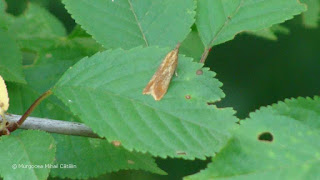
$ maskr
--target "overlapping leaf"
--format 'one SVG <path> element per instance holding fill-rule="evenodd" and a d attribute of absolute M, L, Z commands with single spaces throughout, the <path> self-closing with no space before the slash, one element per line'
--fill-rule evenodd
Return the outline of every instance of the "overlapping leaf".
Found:
<path fill-rule="evenodd" d="M 193 0 L 163 0 L 159 1 L 139 0 L 97 0 L 93 1 L 87 0 L 65 0 L 64 3 L 67 9 L 75 20 L 86 30 L 100 43 L 106 48 L 120 48 L 129 49 L 141 45 L 145 46 L 154 45 L 158 45 L 164 47 L 174 47 L 178 42 L 182 42 L 190 31 L 190 28 L 194 22 L 195 10 L 195 4 Z"/>
<path fill-rule="evenodd" d="M 50 134 L 44 132 L 38 131 L 25 131 L 17 135 L 3 136 L 0 139 L 0 149 L 1 147 L 0 156 L 0 176 L 5 179 L 25 179 L 36 180 L 47 179 L 50 169 L 44 167 L 47 165 L 53 163 L 55 155 L 56 148 L 54 140 Z"/>
<path fill-rule="evenodd" d="M 97 177 L 100 175 L 111 172 L 128 169 L 140 169 L 159 174 L 165 174 L 165 172 L 158 168 L 153 158 L 149 155 L 134 152 L 130 152 L 121 147 L 115 147 L 111 144 L 106 141 L 106 140 L 89 138 L 79 137 L 60 135 L 54 135 L 54 137 L 57 142 L 57 152 L 56 159 L 55 163 L 62 164 L 67 164 L 71 163 L 77 165 L 77 169 L 53 169 L 51 173 L 52 176 L 65 177 L 76 179 L 82 179 L 92 177 Z"/>
<path fill-rule="evenodd" d="M 83 37 L 91 37 L 91 35 L 90 35 L 83 29 L 82 29 L 80 25 L 76 25 L 73 30 L 69 35 L 68 37 L 70 38 L 74 38 L 74 37 L 78 38 Z"/>
<path fill-rule="evenodd" d="M 91 55 L 100 49 L 88 38 L 81 39 L 65 40 L 61 41 L 49 48 L 45 48 L 39 52 L 39 55 L 34 64 L 24 68 L 24 71 L 28 85 L 23 85 L 11 83 L 8 84 L 8 88 L 12 104 L 16 108 L 10 108 L 8 112 L 21 114 L 31 105 L 33 101 L 50 88 L 51 88 L 66 70 L 81 58 L 87 55 Z M 32 116 L 43 117 L 50 117 L 54 119 L 67 120 L 77 120 L 68 109 L 56 97 L 50 97 L 39 105 L 32 114 Z"/>
<path fill-rule="evenodd" d="M 0 0 L 0 13 L 3 13 L 5 11 L 6 5 L 4 0 Z"/>
<path fill-rule="evenodd" d="M 284 101 L 272 106 L 266 107 L 250 115 L 250 119 L 245 120 L 236 132 L 234 137 L 228 144 L 214 159 L 207 169 L 195 175 L 185 178 L 188 179 L 280 179 L 318 179 L 320 176 L 320 144 L 319 140 L 320 136 L 320 97 L 315 97 L 314 99 L 308 98 L 301 98 Z"/>
<path fill-rule="evenodd" d="M 8 32 L 0 28 L 0 74 L 6 81 L 10 81 L 22 83 L 25 83 L 25 81 L 22 68 L 22 56 L 18 46 L 15 41 Z"/>
<path fill-rule="evenodd" d="M 179 50 L 182 53 L 180 54 L 185 54 L 186 56 L 191 57 L 197 62 L 201 59 L 201 56 L 204 51 L 204 46 L 201 40 L 197 31 L 196 30 L 192 30 L 194 31 L 191 31 L 185 40 L 183 41 Z"/>
<path fill-rule="evenodd" d="M 317 27 L 320 19 L 320 1 L 318 0 L 301 0 L 301 2 L 305 3 L 307 5 L 308 9 L 307 11 L 303 13 L 303 20 L 304 24 L 308 27 L 315 28 Z"/>
<path fill-rule="evenodd" d="M 7 5 L 5 1 L 6 0 L 0 0 L 0 28 L 6 29 L 9 23 L 10 22 L 14 19 L 13 18 L 12 16 L 7 14 L 5 11 L 7 7 Z"/>
<path fill-rule="evenodd" d="M 29 75 L 26 78 L 31 86 L 41 92 L 45 91 L 52 87 L 65 71 L 83 57 L 92 55 L 98 51 L 102 49 L 95 41 L 90 38 L 76 38 L 70 39 L 62 40 L 57 43 L 49 48 L 46 48 L 39 52 L 39 56 L 32 65 L 25 68 L 25 72 Z M 39 78 L 39 73 L 41 75 Z"/>
<path fill-rule="evenodd" d="M 207 49 L 214 45 L 220 44 L 226 41 L 233 39 L 236 34 L 243 31 L 255 31 L 267 28 L 275 24 L 283 22 L 306 10 L 306 7 L 297 0 L 258 0 L 214 0 L 216 1 L 208 0 L 198 0 L 196 24 L 202 41 Z"/>
<path fill-rule="evenodd" d="M 179 75 L 173 78 L 168 92 L 162 100 L 157 102 L 150 96 L 142 95 L 142 90 L 150 79 L 159 64 L 160 60 L 165 56 L 169 49 L 151 48 L 135 48 L 128 51 L 120 50 L 106 51 L 83 59 L 65 73 L 56 85 L 53 91 L 77 116 L 101 136 L 106 137 L 108 141 L 116 140 L 121 142 L 124 147 L 130 150 L 134 149 L 140 152 L 149 152 L 153 155 L 164 157 L 168 156 L 192 159 L 196 157 L 201 158 L 212 155 L 223 147 L 230 135 L 228 131 L 234 127 L 236 119 L 231 109 L 219 109 L 214 106 L 208 106 L 206 102 L 214 102 L 220 100 L 224 95 L 220 88 L 222 84 L 212 76 L 216 75 L 205 68 L 201 70 L 202 64 L 190 62 L 193 60 L 180 55 L 177 71 Z"/>
<path fill-rule="evenodd" d="M 281 25 L 277 24 L 278 25 L 275 25 L 269 28 L 264 29 L 257 31 L 250 31 L 246 32 L 246 33 L 254 35 L 260 37 L 270 40 L 272 40 L 274 41 L 278 39 L 277 35 L 275 34 L 278 33 L 287 34 L 289 33 L 289 29 Z"/>
<path fill-rule="evenodd" d="M 28 8 L 25 13 L 17 18 L 15 18 L 8 28 L 10 32 L 14 34 L 21 48 L 36 51 L 38 51 L 43 48 L 52 46 L 54 44 L 61 38 L 66 35 L 65 29 L 60 21 L 51 14 L 45 9 L 35 4 L 29 3 Z"/>
<path fill-rule="evenodd" d="M 51 176 L 65 177 L 77 179 L 82 178 L 96 177 L 107 172 L 117 171 L 121 169 L 140 169 L 156 173 L 163 174 L 164 172 L 158 168 L 153 159 L 150 155 L 139 153 L 132 153 L 127 151 L 122 148 L 117 148 L 108 143 L 106 140 L 95 140 L 88 138 L 59 135 L 53 135 L 57 143 L 57 151 L 55 164 L 74 164 L 78 168 L 68 169 L 60 168 L 51 170 Z M 91 38 L 75 38 L 68 40 L 64 40 L 50 48 L 46 48 L 40 51 L 39 57 L 34 64 L 25 68 L 26 78 L 29 85 L 22 85 L 9 83 L 9 92 L 11 96 L 11 104 L 10 113 L 22 114 L 31 105 L 34 100 L 51 87 L 58 80 L 62 73 L 76 62 L 83 56 L 90 55 L 99 50 L 100 46 L 95 43 Z M 73 116 L 67 107 L 54 97 L 50 97 L 39 105 L 32 114 L 32 116 L 71 121 L 79 121 L 77 117 Z"/>
<path fill-rule="evenodd" d="M 5 18 L 5 5 L 4 0 L 0 0 L 0 28 L 4 28 L 6 24 L 5 21 L 6 21 Z"/>

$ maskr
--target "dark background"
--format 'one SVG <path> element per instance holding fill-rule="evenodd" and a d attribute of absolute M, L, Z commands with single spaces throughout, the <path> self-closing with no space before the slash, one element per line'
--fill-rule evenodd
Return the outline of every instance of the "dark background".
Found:
<path fill-rule="evenodd" d="M 271 41 L 250 35 L 240 34 L 233 40 L 214 47 L 210 53 L 206 62 L 207 66 L 217 73 L 216 77 L 224 84 L 222 88 L 226 95 L 224 99 L 218 103 L 218 107 L 233 107 L 237 112 L 237 116 L 241 119 L 247 118 L 249 113 L 254 111 L 262 106 L 270 105 L 278 101 L 282 101 L 286 98 L 295 98 L 299 96 L 306 97 L 320 94 L 320 36 L 320 28 L 314 29 L 305 28 L 302 24 L 301 16 L 297 16 L 292 20 L 285 22 L 283 25 L 290 29 L 290 34 L 286 35 L 278 34 L 278 41 Z M 110 174 L 100 177 L 101 179 L 180 179 L 184 176 L 195 173 L 204 168 L 210 160 L 204 161 L 188 161 L 173 159 L 157 159 L 157 162 L 162 169 L 168 172 L 169 176 L 161 176 L 155 175 L 141 171 L 122 171 Z M 63 22 L 69 33 L 75 24 L 59 0 L 32 0 L 39 3 L 46 8 Z M 8 12 L 17 15 L 23 12 L 27 5 L 28 0 L 7 0 L 8 6 Z"/>

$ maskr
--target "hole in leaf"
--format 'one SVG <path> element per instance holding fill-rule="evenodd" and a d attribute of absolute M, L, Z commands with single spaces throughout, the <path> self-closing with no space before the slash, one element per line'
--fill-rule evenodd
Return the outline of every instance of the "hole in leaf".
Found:
<path fill-rule="evenodd" d="M 269 132 L 265 132 L 261 133 L 258 137 L 258 140 L 268 142 L 272 142 L 273 140 L 273 135 Z"/>
<path fill-rule="evenodd" d="M 26 50 L 22 52 L 22 57 L 23 65 L 32 65 L 34 62 L 35 64 L 35 62 L 37 58 L 37 53 L 33 51 L 30 51 Z"/>

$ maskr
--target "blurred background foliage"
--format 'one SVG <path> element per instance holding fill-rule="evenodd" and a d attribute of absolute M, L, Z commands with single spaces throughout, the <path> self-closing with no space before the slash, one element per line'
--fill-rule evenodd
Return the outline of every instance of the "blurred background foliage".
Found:
<path fill-rule="evenodd" d="M 320 27 L 315 27 L 309 28 L 303 25 L 302 20 L 302 16 L 300 15 L 291 20 L 282 24 L 290 30 L 290 34 L 277 34 L 279 40 L 275 41 L 267 40 L 259 37 L 247 34 L 240 34 L 233 40 L 223 44 L 214 47 L 210 53 L 206 62 L 207 66 L 217 73 L 217 78 L 224 84 L 222 88 L 227 96 L 217 105 L 221 107 L 233 107 L 237 112 L 237 116 L 241 119 L 248 117 L 249 113 L 254 111 L 260 107 L 272 104 L 287 98 L 312 96 L 320 94 Z M 204 169 L 210 160 L 204 161 L 189 161 L 174 159 L 157 159 L 157 162 L 162 169 L 168 172 L 169 176 L 160 176 L 141 171 L 122 171 L 102 176 L 98 179 L 180 179 L 184 176 L 198 172 L 200 169 Z M 34 2 L 44 7 L 60 20 L 64 25 L 69 34 L 76 24 L 69 14 L 68 14 L 60 0 L 6 0 L 8 5 L 7 12 L 17 16 L 24 12 L 29 2 Z"/>

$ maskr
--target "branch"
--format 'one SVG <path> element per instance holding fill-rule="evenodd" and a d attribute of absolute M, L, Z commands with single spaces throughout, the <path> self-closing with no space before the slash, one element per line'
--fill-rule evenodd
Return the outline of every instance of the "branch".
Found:
<path fill-rule="evenodd" d="M 19 128 L 24 129 L 29 129 L 40 130 L 48 132 L 53 133 L 68 135 L 81 136 L 95 138 L 101 138 L 96 134 L 88 127 L 85 125 L 81 123 L 64 121 L 60 120 L 55 120 L 43 118 L 32 117 L 28 117 L 24 122 Z M 8 122 L 17 123 L 21 117 L 20 115 L 9 114 L 5 116 Z"/>

